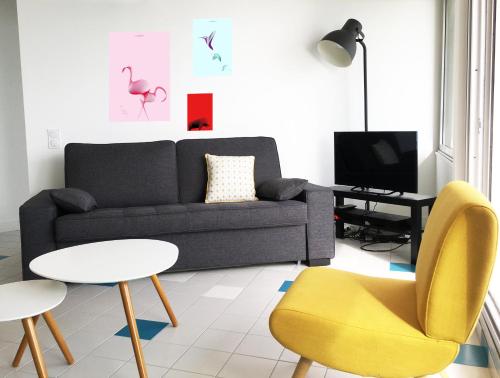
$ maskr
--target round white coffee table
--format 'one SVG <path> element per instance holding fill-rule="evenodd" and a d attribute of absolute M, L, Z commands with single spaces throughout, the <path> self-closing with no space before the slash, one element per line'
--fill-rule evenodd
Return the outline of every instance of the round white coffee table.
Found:
<path fill-rule="evenodd" d="M 12 364 L 13 368 L 19 366 L 20 361 L 27 345 L 29 344 L 36 369 L 39 377 L 47 378 L 47 372 L 35 330 L 35 326 L 40 314 L 43 316 L 50 330 L 69 364 L 72 364 L 74 360 L 60 331 L 50 311 L 57 306 L 64 300 L 67 291 L 65 283 L 49 280 L 29 280 L 0 285 L 0 322 L 7 321 L 17 320 L 21 319 L 25 333 Z"/>
<path fill-rule="evenodd" d="M 140 341 L 128 285 L 128 281 L 142 278 L 150 277 L 160 297 L 173 326 L 178 324 L 172 309 L 158 279 L 157 274 L 164 271 L 174 265 L 178 256 L 178 248 L 174 244 L 162 241 L 146 239 L 125 239 L 85 244 L 58 250 L 42 255 L 31 261 L 29 267 L 34 273 L 47 278 L 65 282 L 95 284 L 118 282 L 136 359 L 140 377 L 147 377 L 147 372 Z"/>

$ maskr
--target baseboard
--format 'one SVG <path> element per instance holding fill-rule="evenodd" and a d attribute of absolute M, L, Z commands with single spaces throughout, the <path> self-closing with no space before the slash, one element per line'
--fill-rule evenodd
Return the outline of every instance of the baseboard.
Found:
<path fill-rule="evenodd" d="M 12 220 L 8 220 L 0 221 L 0 233 L 3 232 L 5 232 L 19 230 L 19 221 L 16 219 Z"/>

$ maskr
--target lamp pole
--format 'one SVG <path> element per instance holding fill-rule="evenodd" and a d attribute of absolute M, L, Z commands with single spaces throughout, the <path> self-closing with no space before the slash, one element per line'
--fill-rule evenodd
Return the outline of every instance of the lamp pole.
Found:
<path fill-rule="evenodd" d="M 368 110 L 367 77 L 367 49 L 364 40 L 365 36 L 363 32 L 361 23 L 355 19 L 348 19 L 341 29 L 332 31 L 326 35 L 317 43 L 317 48 L 320 54 L 328 61 L 335 66 L 344 67 L 351 65 L 356 53 L 356 42 L 362 46 L 363 52 L 364 93 L 364 131 L 368 132 Z M 369 202 L 365 201 L 365 206 L 366 212 L 370 210 Z"/>
<path fill-rule="evenodd" d="M 367 50 L 366 45 L 364 42 L 364 35 L 361 31 L 360 34 L 361 38 L 357 38 L 356 41 L 362 46 L 363 52 L 363 63 L 364 85 L 364 131 L 368 133 L 368 109 L 367 86 Z M 365 200 L 365 211 L 368 212 L 370 211 L 370 202 Z"/>
<path fill-rule="evenodd" d="M 364 129 L 366 133 L 368 130 L 368 105 L 367 82 L 367 50 L 366 46 L 364 42 L 364 34 L 360 33 L 362 37 L 355 40 L 362 46 L 363 52 L 363 62 L 364 84 Z"/>

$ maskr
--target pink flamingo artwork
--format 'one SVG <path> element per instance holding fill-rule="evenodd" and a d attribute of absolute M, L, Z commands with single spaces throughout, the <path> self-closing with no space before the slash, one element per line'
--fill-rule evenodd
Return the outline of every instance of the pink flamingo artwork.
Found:
<path fill-rule="evenodd" d="M 132 95 L 143 96 L 140 99 L 141 109 L 138 116 L 138 120 L 140 118 L 143 111 L 149 121 L 149 116 L 146 109 L 146 103 L 154 103 L 157 98 L 157 92 L 162 90 L 164 96 L 161 102 L 165 102 L 167 98 L 167 93 L 165 89 L 160 86 L 156 86 L 154 90 L 151 87 L 148 81 L 143 79 L 133 80 L 133 71 L 131 66 L 127 66 L 122 68 L 122 74 L 127 70 L 129 71 L 129 75 L 128 92 Z"/>
<path fill-rule="evenodd" d="M 169 121 L 171 113 L 170 104 L 171 100 L 170 79 L 170 40 L 169 33 L 163 32 L 109 32 L 109 73 L 108 77 L 109 89 L 109 121 L 114 122 L 136 122 L 136 123 Z M 208 47 L 203 46 L 205 42 L 198 40 L 203 48 L 210 51 Z"/>

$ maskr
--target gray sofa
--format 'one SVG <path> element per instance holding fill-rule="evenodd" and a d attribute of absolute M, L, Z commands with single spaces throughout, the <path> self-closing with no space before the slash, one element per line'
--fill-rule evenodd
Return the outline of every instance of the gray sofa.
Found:
<path fill-rule="evenodd" d="M 197 139 L 140 143 L 102 144 L 69 143 L 65 149 L 65 186 L 83 189 L 95 197 L 99 208 L 88 212 L 65 214 L 52 201 L 49 190 L 44 190 L 30 199 L 20 207 L 23 277 L 27 279 L 37 278 L 29 269 L 29 262 L 38 256 L 53 250 L 75 245 L 104 240 L 132 238 L 151 238 L 172 242 L 179 247 L 179 258 L 172 271 L 226 267 L 302 260 L 311 265 L 326 265 L 334 255 L 333 194 L 329 188 L 308 184 L 303 192 L 293 200 L 275 202 L 267 201 L 215 204 L 204 204 L 207 177 L 204 154 L 227 155 L 255 155 L 255 186 L 269 179 L 282 177 L 275 139 L 265 137 L 241 138 Z"/>

